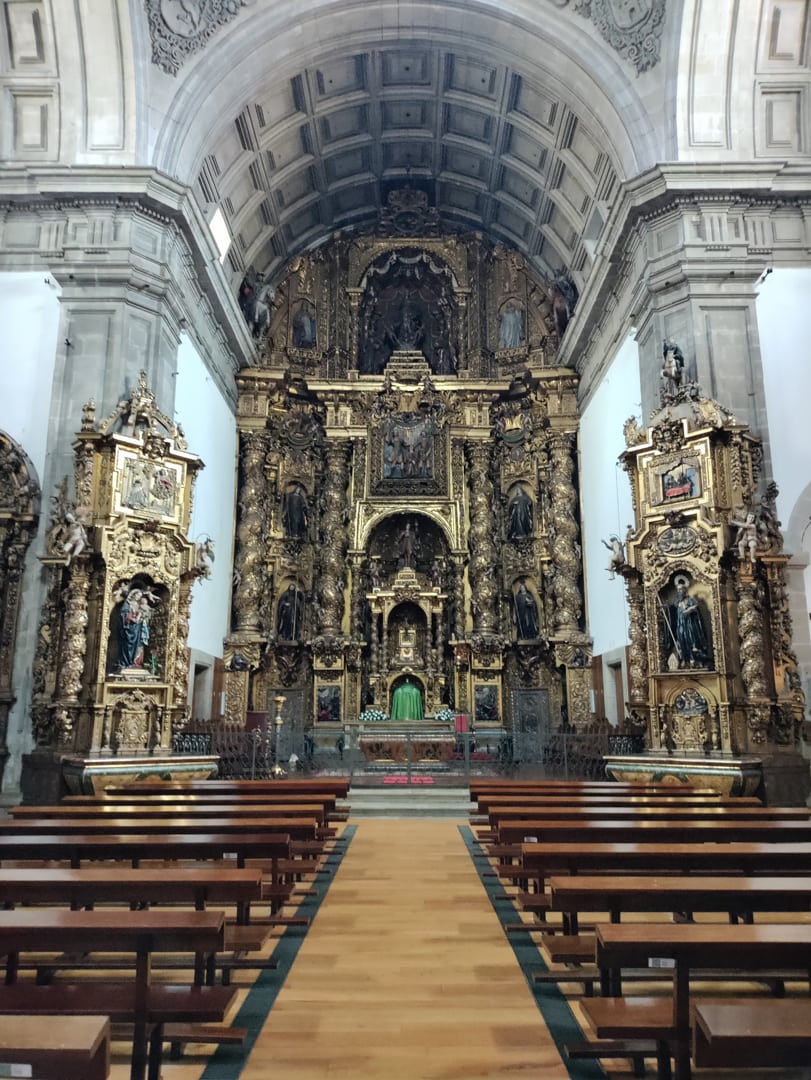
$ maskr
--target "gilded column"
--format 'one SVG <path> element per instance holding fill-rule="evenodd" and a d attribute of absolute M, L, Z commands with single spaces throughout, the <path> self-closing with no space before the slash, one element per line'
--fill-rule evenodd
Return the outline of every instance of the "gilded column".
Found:
<path fill-rule="evenodd" d="M 65 632 L 64 644 L 57 682 L 57 699 L 61 705 L 77 705 L 81 688 L 87 648 L 88 600 L 90 585 L 89 567 L 86 559 L 81 557 L 74 560 L 65 602 L 64 628 Z"/>
<path fill-rule="evenodd" d="M 189 631 L 192 596 L 192 588 L 195 578 L 191 576 L 180 580 L 177 614 L 176 641 L 174 670 L 171 674 L 172 690 L 172 723 L 165 726 L 164 735 L 170 735 L 175 721 L 179 720 L 188 700 L 189 656 L 189 649 L 187 645 Z"/>
<path fill-rule="evenodd" d="M 241 433 L 242 481 L 238 498 L 239 518 L 237 530 L 235 560 L 235 588 L 233 602 L 236 631 L 258 631 L 260 627 L 260 610 L 262 594 L 262 574 L 263 552 L 267 513 L 265 465 L 269 442 L 267 433 L 250 431 Z"/>
<path fill-rule="evenodd" d="M 466 448 L 469 471 L 468 479 L 470 494 L 470 525 L 468 539 L 470 554 L 469 572 L 472 597 L 474 632 L 494 633 L 497 627 L 496 609 L 497 587 L 495 568 L 497 555 L 494 539 L 491 507 L 493 502 L 494 488 L 491 476 L 491 445 L 480 442 L 467 442 Z"/>
<path fill-rule="evenodd" d="M 348 463 L 349 445 L 338 442 L 327 446 L 321 527 L 322 551 L 319 584 L 319 600 L 321 616 L 321 626 L 316 629 L 325 636 L 335 636 L 341 633 L 345 599 L 345 559 L 348 546 L 348 536 L 345 522 L 347 505 Z"/>
<path fill-rule="evenodd" d="M 454 616 L 453 633 L 456 640 L 463 640 L 465 633 L 464 610 L 464 567 L 463 560 L 459 557 L 455 557 L 453 561 L 453 577 L 452 581 L 453 593 Z"/>
<path fill-rule="evenodd" d="M 550 438 L 551 457 L 549 478 L 555 572 L 553 583 L 554 603 L 553 625 L 556 631 L 578 630 L 582 611 L 582 595 L 579 583 L 581 568 L 579 552 L 579 528 L 576 515 L 578 502 L 574 481 L 574 464 L 575 434 L 571 432 L 558 432 Z"/>
<path fill-rule="evenodd" d="M 641 581 L 627 577 L 626 581 L 629 612 L 629 632 L 630 644 L 628 664 L 629 699 L 631 706 L 647 702 L 648 696 L 647 678 L 648 674 L 648 645 L 646 628 L 644 587 Z"/>
<path fill-rule="evenodd" d="M 741 577 L 737 583 L 738 621 L 740 648 L 741 675 L 747 699 L 748 726 L 752 743 L 763 744 L 767 738 L 769 716 L 768 687 L 766 678 L 763 612 L 755 581 L 747 577 Z"/>
<path fill-rule="evenodd" d="M 350 639 L 359 641 L 363 639 L 362 612 L 361 604 L 362 600 L 363 570 L 363 555 L 353 555 L 350 560 L 352 571 L 352 582 L 350 608 Z"/>

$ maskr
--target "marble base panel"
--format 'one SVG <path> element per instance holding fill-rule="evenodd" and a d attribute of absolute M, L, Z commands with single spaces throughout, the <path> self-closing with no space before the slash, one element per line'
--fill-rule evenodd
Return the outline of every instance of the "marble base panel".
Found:
<path fill-rule="evenodd" d="M 712 790 L 724 796 L 751 796 L 758 792 L 763 780 L 763 761 L 758 757 L 731 757 L 650 753 L 642 755 L 608 755 L 605 759 L 606 772 L 609 778 L 625 783 L 671 783 L 675 785 L 688 785 L 697 789 Z"/>
<path fill-rule="evenodd" d="M 219 764 L 219 755 L 172 755 L 168 754 L 118 757 L 112 756 L 69 756 L 45 752 L 35 752 L 25 756 L 23 763 L 22 790 L 23 803 L 27 805 L 53 805 L 66 795 L 102 795 L 108 786 L 126 784 L 141 779 L 194 780 L 206 779 L 216 775 Z"/>

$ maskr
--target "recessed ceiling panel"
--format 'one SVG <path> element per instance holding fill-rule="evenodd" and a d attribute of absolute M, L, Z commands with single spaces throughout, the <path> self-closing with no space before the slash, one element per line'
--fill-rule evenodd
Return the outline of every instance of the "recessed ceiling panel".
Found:
<path fill-rule="evenodd" d="M 433 111 L 432 104 L 426 101 L 397 99 L 399 100 L 385 100 L 381 103 L 382 111 L 382 129 L 406 129 L 427 128 L 433 126 Z"/>
<path fill-rule="evenodd" d="M 491 116 L 484 112 L 453 104 L 447 104 L 445 110 L 445 128 L 448 133 L 479 141 L 485 143 L 489 143 L 492 137 L 494 124 Z"/>
<path fill-rule="evenodd" d="M 381 82 L 384 87 L 425 86 L 430 84 L 432 67 L 430 54 L 424 51 L 403 49 L 384 51 L 381 55 Z"/>
<path fill-rule="evenodd" d="M 497 69 L 489 64 L 451 54 L 446 57 L 446 88 L 451 91 L 458 91 L 486 98 L 494 98 L 497 84 Z"/>
<path fill-rule="evenodd" d="M 327 144 L 362 134 L 368 133 L 368 105 L 358 105 L 343 108 L 320 118 L 319 126 L 322 139 Z"/>
<path fill-rule="evenodd" d="M 314 172 L 312 168 L 308 167 L 285 179 L 275 190 L 276 201 L 280 208 L 288 208 L 309 195 L 313 193 L 315 187 Z"/>
<path fill-rule="evenodd" d="M 540 88 L 533 85 L 516 74 L 512 81 L 510 97 L 510 109 L 532 122 L 551 132 L 556 126 L 559 110 L 558 103 Z"/>
<path fill-rule="evenodd" d="M 456 173 L 465 178 L 484 181 L 488 175 L 490 167 L 490 159 L 481 154 L 475 153 L 465 148 L 453 145 L 444 145 L 442 153 L 442 170 Z"/>
<path fill-rule="evenodd" d="M 338 60 L 315 70 L 313 83 L 315 96 L 319 99 L 327 99 L 353 92 L 361 91 L 366 88 L 366 64 L 364 55 L 358 55 Z"/>
<path fill-rule="evenodd" d="M 406 140 L 392 140 L 382 144 L 382 161 L 384 170 L 393 169 L 424 168 L 433 166 L 433 156 L 434 148 L 432 143 L 411 139 Z"/>
<path fill-rule="evenodd" d="M 544 174 L 547 158 L 547 149 L 543 145 L 514 125 L 506 124 L 505 129 L 504 152 L 514 157 L 540 174 Z"/>
<path fill-rule="evenodd" d="M 331 184 L 343 181 L 354 175 L 371 172 L 372 167 L 370 150 L 368 146 L 352 148 L 336 154 L 331 155 L 325 159 L 324 164 L 327 182 Z"/>

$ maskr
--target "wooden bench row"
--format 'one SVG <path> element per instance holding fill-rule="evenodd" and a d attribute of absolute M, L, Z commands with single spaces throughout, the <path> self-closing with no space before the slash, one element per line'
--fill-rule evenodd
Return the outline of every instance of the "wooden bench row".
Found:
<path fill-rule="evenodd" d="M 0 1017 L 30 1016 L 33 1026 L 50 1031 L 54 1045 L 66 1044 L 66 1032 L 94 1012 L 106 1017 L 103 1040 L 83 1057 L 76 1050 L 76 1071 L 66 1056 L 60 1066 L 26 1057 L 25 1038 L 9 1038 L 0 1060 L 35 1064 L 43 1080 L 106 1077 L 109 1058 L 109 1023 L 132 1039 L 131 1079 L 158 1080 L 163 1043 L 168 1040 L 176 1052 L 187 1041 L 241 1040 L 245 1033 L 221 1027 L 235 997 L 226 974 L 225 950 L 234 948 L 233 964 L 264 942 L 275 919 L 251 921 L 251 903 L 270 899 L 272 913 L 292 889 L 292 880 L 318 868 L 310 857 L 323 850 L 323 832 L 336 799 L 347 794 L 346 784 L 334 785 L 332 791 L 294 790 L 285 784 L 284 800 L 278 791 L 262 793 L 262 801 L 242 802 L 242 796 L 219 791 L 220 804 L 209 803 L 207 793 L 183 793 L 159 803 L 131 804 L 107 799 L 45 809 L 26 808 L 0 826 L 0 860 L 55 860 L 71 862 L 71 868 L 0 868 L 0 900 L 7 909 L 22 903 L 70 904 L 74 911 L 46 909 L 7 910 L 0 928 L 0 948 L 7 956 L 6 986 L 0 987 Z M 93 967 L 97 951 L 102 951 L 104 968 L 122 967 L 114 957 L 117 952 L 132 973 L 127 981 L 52 982 L 53 970 Z M 97 904 L 124 902 L 132 907 L 156 903 L 184 903 L 203 910 L 210 903 L 236 904 L 237 924 L 228 925 L 222 911 L 96 909 Z M 189 968 L 193 956 L 194 986 L 152 984 L 150 969 L 166 957 L 172 966 Z M 219 859 L 232 856 L 230 866 L 137 868 L 145 861 Z M 32 962 L 38 969 L 37 982 L 18 981 L 18 972 Z M 199 919 L 216 927 L 216 940 L 204 937 Z M 253 859 L 268 865 L 269 880 L 261 870 L 244 868 Z M 223 967 L 223 986 L 213 985 L 216 966 Z M 244 962 L 254 968 L 266 962 L 253 957 Z M 57 1023 L 42 1024 L 41 1016 L 59 1018 Z M 135 952 L 135 966 L 123 956 Z"/>
<path fill-rule="evenodd" d="M 485 811 L 498 842 L 489 852 L 497 858 L 510 858 L 520 844 L 521 864 L 500 864 L 500 875 L 549 891 L 524 893 L 523 900 L 541 922 L 510 928 L 543 931 L 550 911 L 561 912 L 563 934 L 543 934 L 541 940 L 553 963 L 571 965 L 551 978 L 576 981 L 585 973 L 600 980 L 603 998 L 586 997 L 582 1005 L 597 1038 L 572 1050 L 572 1056 L 629 1056 L 640 1076 L 643 1057 L 656 1054 L 659 1078 L 670 1077 L 672 1055 L 678 1080 L 691 1077 L 691 1054 L 697 1066 L 736 1068 L 806 1064 L 811 1060 L 811 1003 L 737 1000 L 690 1002 L 690 972 L 750 980 L 754 971 L 770 979 L 790 973 L 811 978 L 811 924 L 791 922 L 753 925 L 754 912 L 811 913 L 811 844 L 807 843 L 808 811 L 764 811 L 752 805 L 690 802 L 658 804 L 658 798 L 618 793 L 613 800 L 581 786 L 562 803 L 558 787 L 537 784 L 517 795 L 500 787 L 480 795 L 479 809 Z M 662 978 L 663 970 L 649 967 L 651 963 L 673 963 L 672 997 L 622 998 L 620 974 L 633 968 L 633 977 Z M 623 913 L 654 912 L 726 912 L 737 925 L 620 923 Z M 611 923 L 597 925 L 593 934 L 578 933 L 580 912 L 608 912 Z M 765 872 L 810 876 L 744 877 Z M 694 878 L 695 871 L 737 875 Z M 693 842 L 706 836 L 711 843 Z"/>

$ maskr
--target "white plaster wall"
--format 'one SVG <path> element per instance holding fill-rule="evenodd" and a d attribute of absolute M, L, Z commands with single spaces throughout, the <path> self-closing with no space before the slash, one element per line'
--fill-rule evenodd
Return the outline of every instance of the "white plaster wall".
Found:
<path fill-rule="evenodd" d="M 811 440 L 809 436 L 809 411 L 811 400 L 811 268 L 778 268 L 766 276 L 760 286 L 756 305 L 763 369 L 773 476 L 780 488 L 777 505 L 778 517 L 782 521 L 786 551 L 793 557 L 788 569 L 788 592 L 793 625 L 793 640 L 807 701 L 811 701 L 811 552 Z"/>
<path fill-rule="evenodd" d="M 194 584 L 188 645 L 191 649 L 215 657 L 222 657 L 223 639 L 227 632 L 233 558 L 233 530 L 236 476 L 235 469 L 237 440 L 235 419 L 228 405 L 207 373 L 201 357 L 190 338 L 184 334 L 178 352 L 176 381 L 175 420 L 183 426 L 190 450 L 203 458 L 206 467 L 198 474 L 189 536 L 197 542 L 208 535 L 215 540 L 216 554 L 211 577 Z"/>
<path fill-rule="evenodd" d="M 0 428 L 19 443 L 35 466 L 38 483 L 42 483 L 47 447 L 49 413 L 60 311 L 58 287 L 46 272 L 15 273 L 0 273 L 0 327 L 2 331 L 0 350 Z"/>
<path fill-rule="evenodd" d="M 767 275 L 759 287 L 756 308 L 763 367 L 771 454 L 775 479 L 779 486 L 778 515 L 786 527 L 798 498 L 811 480 L 811 440 L 809 436 L 809 409 L 811 405 L 811 268 L 776 269 Z"/>
<path fill-rule="evenodd" d="M 628 618 L 624 584 L 620 577 L 610 580 L 607 568 L 610 554 L 601 541 L 615 533 L 624 541 L 628 525 L 634 522 L 629 480 L 617 460 L 625 448 L 623 421 L 631 415 L 639 416 L 641 396 L 638 346 L 633 337 L 628 337 L 610 365 L 600 386 L 591 399 L 581 419 L 580 432 L 580 481 L 587 620 L 588 630 L 594 640 L 594 654 L 603 654 L 628 645 Z"/>

